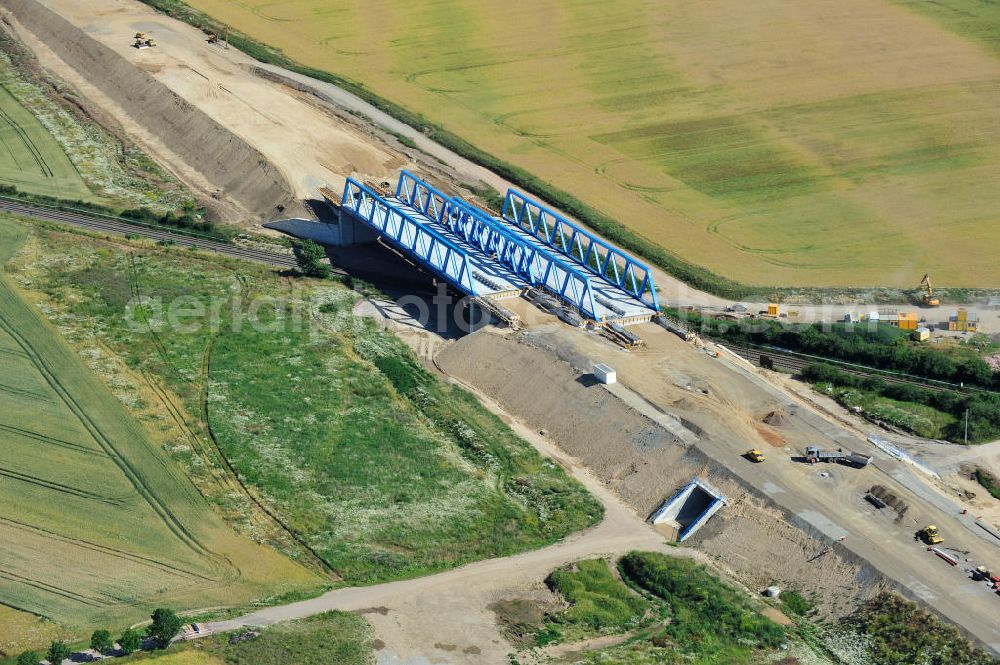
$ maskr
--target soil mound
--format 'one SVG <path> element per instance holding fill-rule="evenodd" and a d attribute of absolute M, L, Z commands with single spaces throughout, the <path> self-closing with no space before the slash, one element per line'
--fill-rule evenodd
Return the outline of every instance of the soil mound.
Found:
<path fill-rule="evenodd" d="M 773 410 L 767 413 L 762 419 L 763 423 L 773 426 L 779 426 L 783 425 L 787 422 L 789 415 L 782 410 L 778 409 L 779 410 Z"/>

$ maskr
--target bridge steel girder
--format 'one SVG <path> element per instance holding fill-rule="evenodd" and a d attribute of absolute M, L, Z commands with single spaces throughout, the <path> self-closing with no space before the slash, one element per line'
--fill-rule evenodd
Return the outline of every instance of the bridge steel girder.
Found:
<path fill-rule="evenodd" d="M 468 238 L 470 242 L 534 286 L 540 285 L 576 307 L 591 319 L 600 320 L 595 307 L 593 288 L 588 276 L 550 253 L 528 242 L 505 228 L 503 224 L 462 200 L 453 197 L 451 207 L 452 229 Z"/>
<path fill-rule="evenodd" d="M 363 184 L 351 178 L 347 178 L 340 207 L 350 211 L 353 216 L 372 227 L 392 244 L 417 259 L 425 267 L 465 294 L 475 297 L 477 294 L 472 275 L 468 253 L 462 248 L 427 225 L 416 220 L 392 203 L 387 201 Z"/>
<path fill-rule="evenodd" d="M 569 264 L 520 236 L 503 223 L 457 197 L 448 197 L 432 186 L 404 170 L 401 174 L 397 187 L 397 197 L 411 207 L 432 218 L 532 286 L 543 286 L 580 310 L 591 319 L 598 320 L 593 291 L 589 277 Z"/>
<path fill-rule="evenodd" d="M 508 189 L 501 215 L 504 220 L 528 233 L 569 258 L 597 277 L 635 297 L 653 310 L 659 310 L 658 298 L 651 270 L 647 265 L 597 237 L 557 212 L 546 207 L 517 190 Z"/>

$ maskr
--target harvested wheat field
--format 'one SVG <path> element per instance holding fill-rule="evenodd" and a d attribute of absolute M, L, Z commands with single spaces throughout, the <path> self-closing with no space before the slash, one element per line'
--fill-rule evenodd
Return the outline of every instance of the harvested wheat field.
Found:
<path fill-rule="evenodd" d="M 389 0 L 358 4 L 305 0 L 268 4 L 210 0 L 191 0 L 191 5 L 310 66 L 343 75 L 441 125 L 497 157 L 524 168 L 691 261 L 738 280 L 756 284 L 913 286 L 927 270 L 944 286 L 1000 286 L 1000 187 L 1000 63 L 995 39 L 983 25 L 995 25 L 1000 8 L 974 0 L 949 0 L 931 5 L 864 0 L 661 3 L 650 0 L 562 2 L 514 0 L 503 6 L 460 0 L 415 3 Z"/>

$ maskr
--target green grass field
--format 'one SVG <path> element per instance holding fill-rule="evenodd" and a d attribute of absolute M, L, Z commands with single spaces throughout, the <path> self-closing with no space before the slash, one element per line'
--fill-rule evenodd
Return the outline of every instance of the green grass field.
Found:
<path fill-rule="evenodd" d="M 9 276 L 0 276 L 0 604 L 53 620 L 74 636 L 95 625 L 119 626 L 142 618 L 153 606 L 198 607 L 241 603 L 283 591 L 318 586 L 319 580 L 301 567 L 236 535 L 213 513 L 192 484 L 151 439 L 111 391 L 24 298 Z M 0 261 L 6 261 L 26 238 L 25 228 L 0 218 Z M 23 622 L 20 618 L 0 627 L 1 634 Z M 16 643 L 12 636 L 2 635 L 6 644 Z"/>
<path fill-rule="evenodd" d="M 355 5 L 309 0 L 265 4 L 217 0 L 190 0 L 189 4 L 310 67 L 340 75 L 458 135 L 490 154 L 526 171 L 687 260 L 748 284 L 815 286 L 915 286 L 925 271 L 943 286 L 1000 287 L 1000 231 L 996 212 L 1000 207 L 1000 85 L 997 32 L 1000 5 L 982 0 L 799 2 L 791 9 L 782 1 L 661 4 L 652 0 L 561 2 L 517 0 L 498 7 L 468 0 L 383 0 Z M 177 0 L 147 0 L 158 6 L 177 6 Z"/>
<path fill-rule="evenodd" d="M 94 347 L 89 331 L 97 332 L 101 354 L 122 357 L 132 372 L 145 378 L 120 394 L 139 413 L 214 504 L 243 533 L 317 566 L 320 562 L 348 582 L 361 583 L 416 575 L 548 544 L 600 519 L 600 505 L 553 463 L 545 460 L 465 391 L 439 382 L 420 367 L 401 341 L 349 315 L 356 294 L 332 282 L 289 282 L 260 265 L 222 261 L 183 250 L 84 239 L 74 234 L 42 232 L 33 255 L 18 263 L 16 275 L 31 282 L 71 340 Z M 182 295 L 188 304 L 219 302 L 220 327 L 162 328 L 158 332 L 130 330 L 125 319 L 128 301 L 135 292 L 169 305 Z M 259 328 L 232 313 L 246 314 L 253 298 L 276 298 L 308 315 L 302 327 Z M 252 516 L 253 507 L 222 479 L 234 473 L 295 537 L 292 541 Z M 176 397 L 173 418 L 164 418 L 163 396 L 141 390 L 150 381 Z M 273 324 L 275 309 L 262 307 L 260 323 Z M 127 383 L 127 377 L 110 377 L 111 383 Z M 180 432 L 170 420 L 187 423 Z M 161 320 L 150 307 L 150 321 Z"/>

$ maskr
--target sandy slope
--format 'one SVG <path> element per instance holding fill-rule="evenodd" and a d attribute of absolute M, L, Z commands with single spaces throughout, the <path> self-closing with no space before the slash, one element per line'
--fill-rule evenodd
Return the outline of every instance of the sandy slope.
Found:
<path fill-rule="evenodd" d="M 403 158 L 328 112 L 304 94 L 258 77 L 252 71 L 255 61 L 237 50 L 208 45 L 204 33 L 157 13 L 138 2 L 95 0 L 84 3 L 67 0 L 45 0 L 42 4 L 83 30 L 89 37 L 110 48 L 257 149 L 285 176 L 297 198 L 315 198 L 321 185 L 341 188 L 346 176 L 357 175 L 382 179 L 406 164 Z M 28 34 L 25 39 L 44 65 L 82 91 L 87 98 L 116 119 L 157 157 L 164 156 L 163 145 L 157 143 L 158 135 L 171 127 L 140 127 L 146 119 L 128 115 L 109 95 L 102 95 L 78 73 L 56 58 L 50 49 Z M 205 193 L 225 196 L 212 190 L 214 174 L 199 172 L 173 155 L 167 155 L 168 165 L 184 179 Z M 139 50 L 132 47 L 133 35 L 142 30 L 158 42 L 155 48 Z"/>

